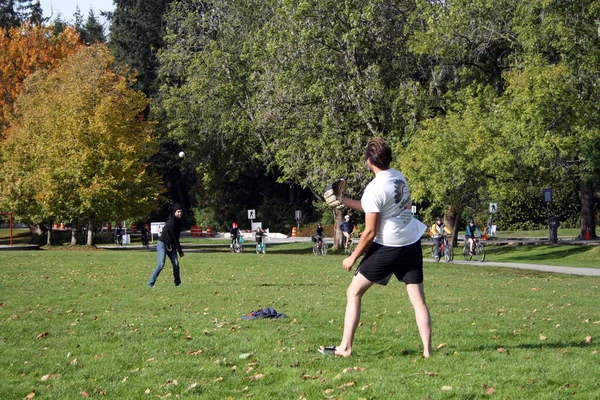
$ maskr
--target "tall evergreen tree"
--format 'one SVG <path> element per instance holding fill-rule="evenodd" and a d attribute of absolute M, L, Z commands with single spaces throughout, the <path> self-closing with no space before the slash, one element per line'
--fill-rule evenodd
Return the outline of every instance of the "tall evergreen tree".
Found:
<path fill-rule="evenodd" d="M 20 19 L 16 9 L 16 4 L 15 0 L 0 0 L 0 27 L 9 28 L 17 26 L 21 23 Z"/>
<path fill-rule="evenodd" d="M 148 96 L 153 96 L 157 90 L 156 81 L 157 71 L 157 53 L 163 46 L 163 37 L 165 33 L 165 26 L 163 20 L 163 16 L 172 0 L 115 0 L 115 9 L 113 13 L 110 28 L 110 46 L 117 61 L 128 65 L 138 72 L 137 87 L 145 92 Z"/>
<path fill-rule="evenodd" d="M 87 44 L 100 43 L 106 42 L 106 38 L 104 34 L 104 28 L 97 18 L 93 9 L 90 9 L 87 19 L 83 28 L 82 36 L 84 40 Z"/>

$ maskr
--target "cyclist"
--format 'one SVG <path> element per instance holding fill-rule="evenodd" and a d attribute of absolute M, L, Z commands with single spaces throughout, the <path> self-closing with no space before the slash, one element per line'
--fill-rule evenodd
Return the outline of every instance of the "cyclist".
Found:
<path fill-rule="evenodd" d="M 118 223 L 114 230 L 113 235 L 117 244 L 120 246 L 123 244 L 123 239 L 122 234 L 123 234 L 121 225 L 119 224 Z"/>
<path fill-rule="evenodd" d="M 469 245 L 469 251 L 470 255 L 473 255 L 473 249 L 476 241 L 475 234 L 476 233 L 478 232 L 480 236 L 483 236 L 483 234 L 475 224 L 473 219 L 470 219 L 465 231 L 465 240 L 468 241 Z"/>
<path fill-rule="evenodd" d="M 441 217 L 436 217 L 434 224 L 430 228 L 430 234 L 436 247 L 436 251 L 435 258 L 437 262 L 441 256 L 440 251 L 440 246 L 444 236 L 446 235 L 451 235 L 451 231 L 443 224 Z"/>
<path fill-rule="evenodd" d="M 316 229 L 315 234 L 313 237 L 313 241 L 318 243 L 318 248 L 321 249 L 323 241 L 323 237 L 327 236 L 321 223 L 318 223 Z"/>
<path fill-rule="evenodd" d="M 145 225 L 143 225 L 141 231 L 141 238 L 143 246 L 148 247 L 148 234 L 150 233 L 148 230 Z"/>
<path fill-rule="evenodd" d="M 238 225 L 236 222 L 233 222 L 232 225 L 230 232 L 231 237 L 231 241 L 230 248 L 232 252 L 233 250 L 234 243 L 239 240 L 240 233 Z"/>
<path fill-rule="evenodd" d="M 352 223 L 349 215 L 345 215 L 344 220 L 340 225 L 339 228 L 343 235 L 342 242 L 344 248 L 347 248 L 350 240 L 351 235 L 353 231 L 354 227 L 353 223 Z"/>
<path fill-rule="evenodd" d="M 266 233 L 260 228 L 262 227 L 257 227 L 255 237 L 256 242 L 258 247 L 260 247 L 260 249 L 262 249 L 264 245 L 264 238 L 266 235 Z"/>

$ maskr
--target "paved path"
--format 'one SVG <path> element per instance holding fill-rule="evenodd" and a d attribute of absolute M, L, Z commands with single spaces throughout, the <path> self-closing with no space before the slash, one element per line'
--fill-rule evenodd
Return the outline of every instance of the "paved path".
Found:
<path fill-rule="evenodd" d="M 600 269 L 590 268 L 569 267 L 531 264 L 498 262 L 492 262 L 486 261 L 482 262 L 476 261 L 455 260 L 451 262 L 454 264 L 462 264 L 476 266 L 480 266 L 501 267 L 519 269 L 535 270 L 539 271 L 559 273 L 576 275 L 593 276 L 600 276 Z M 428 260 L 427 257 L 423 260 L 431 262 L 432 260 L 430 256 Z"/>

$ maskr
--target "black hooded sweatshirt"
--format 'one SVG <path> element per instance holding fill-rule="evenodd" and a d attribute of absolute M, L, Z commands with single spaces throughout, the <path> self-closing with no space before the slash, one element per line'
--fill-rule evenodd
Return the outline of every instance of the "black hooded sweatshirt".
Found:
<path fill-rule="evenodd" d="M 163 228 L 159 240 L 165 244 L 168 250 L 172 251 L 175 250 L 180 254 L 184 253 L 183 252 L 179 240 L 180 234 L 182 227 L 183 223 L 182 218 L 178 218 L 174 215 L 177 210 L 183 210 L 179 203 L 175 203 L 172 208 L 171 213 L 167 222 Z"/>

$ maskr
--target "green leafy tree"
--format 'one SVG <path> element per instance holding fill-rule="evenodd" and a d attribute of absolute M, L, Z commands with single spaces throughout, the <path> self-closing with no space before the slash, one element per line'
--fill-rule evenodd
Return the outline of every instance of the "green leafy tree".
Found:
<path fill-rule="evenodd" d="M 77 225 L 84 222 L 88 227 L 88 245 L 92 244 L 96 221 L 121 220 L 145 216 L 155 209 L 161 191 L 160 180 L 146 172 L 147 166 L 144 161 L 156 151 L 151 122 L 144 119 L 142 115 L 148 101 L 144 94 L 132 89 L 133 82 L 128 71 L 114 69 L 114 59 L 105 45 L 95 45 L 83 48 L 63 62 L 54 71 L 40 71 L 29 78 L 18 100 L 8 136 L 2 147 L 0 181 L 3 187 L 0 202 L 15 212 L 16 217 L 22 220 L 65 221 Z"/>

